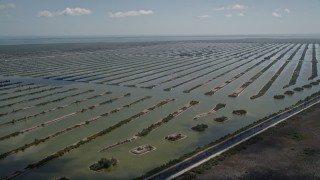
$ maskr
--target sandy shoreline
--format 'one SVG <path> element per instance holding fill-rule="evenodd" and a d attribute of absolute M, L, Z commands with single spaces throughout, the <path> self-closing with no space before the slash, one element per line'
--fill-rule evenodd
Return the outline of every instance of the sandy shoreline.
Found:
<path fill-rule="evenodd" d="M 319 104 L 291 118 L 275 127 L 268 130 L 248 141 L 238 146 L 218 157 L 194 169 L 178 179 L 265 179 L 320 179 L 320 104 Z"/>

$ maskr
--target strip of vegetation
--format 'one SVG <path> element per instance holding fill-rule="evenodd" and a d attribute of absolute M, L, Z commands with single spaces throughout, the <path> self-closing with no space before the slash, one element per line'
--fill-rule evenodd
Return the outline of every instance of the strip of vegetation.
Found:
<path fill-rule="evenodd" d="M 104 83 L 120 79 L 125 78 L 129 76 L 133 76 L 138 74 L 147 73 L 151 71 L 157 70 L 160 68 L 158 67 L 153 65 L 149 66 L 153 68 L 149 69 L 145 69 L 147 68 L 146 66 L 138 68 L 131 70 L 133 73 L 131 74 L 125 74 L 125 76 L 123 72 L 118 74 L 113 74 L 112 76 L 118 75 L 122 75 L 122 76 L 106 80 L 99 82 L 100 83 Z M 181 64 L 181 62 L 173 62 L 169 61 L 169 62 L 165 64 L 167 65 L 162 66 L 161 69 L 164 68 L 169 67 L 175 65 Z M 185 59 L 184 59 L 180 61 L 185 61 Z M 139 70 L 143 70 L 144 71 L 139 71 Z M 144 77 L 147 75 L 142 76 Z M 158 62 L 157 62 L 155 63 L 160 63 Z M 167 59 L 166 61 L 168 61 Z M 128 73 L 127 71 L 126 73 Z"/>
<path fill-rule="evenodd" d="M 67 104 L 50 109 L 46 110 L 43 111 L 35 114 L 23 117 L 6 122 L 0 124 L 0 127 L 11 124 L 14 124 L 21 121 L 26 121 L 31 118 L 37 117 L 41 115 L 43 115 L 47 113 L 52 112 L 59 109 L 63 109 L 72 105 L 75 104 L 81 103 L 92 99 L 106 95 L 108 95 L 112 93 L 110 92 L 106 92 L 98 95 L 92 96 L 91 97 L 79 100 L 77 100 L 69 104 Z M 41 106 L 38 104 L 34 105 L 36 106 L 32 106 L 21 109 L 24 110 L 37 106 Z M 56 100 L 53 100 L 49 102 L 56 102 Z M 90 91 L 92 90 L 87 90 Z M 72 94 L 71 96 L 73 96 Z M 41 102 L 40 104 L 42 104 Z"/>
<path fill-rule="evenodd" d="M 141 63 L 132 63 L 133 60 L 127 62 L 126 64 L 119 67 L 107 68 L 101 68 L 104 69 L 97 72 L 102 72 L 97 74 L 91 76 L 91 77 L 105 74 L 106 70 L 112 70 L 107 72 L 110 73 L 116 72 L 117 73 L 110 75 L 112 76 L 98 77 L 93 80 L 103 79 L 107 77 L 109 78 L 114 76 L 121 75 L 121 78 L 116 78 L 112 79 L 113 80 L 115 80 L 120 79 L 124 77 L 123 75 L 126 74 L 127 74 L 127 77 L 129 76 L 133 76 L 138 74 L 140 74 L 135 71 L 146 70 L 144 69 L 149 68 L 163 65 L 164 64 L 169 64 L 177 61 L 173 61 L 166 59 L 165 60 L 157 58 L 152 58 L 155 60 L 151 62 L 141 61 L 139 62 Z M 99 82 L 100 84 L 111 81 L 112 80 L 111 79 L 107 79 Z M 80 74 L 81 75 L 86 75 L 87 78 L 88 76 L 88 69 L 86 69 L 84 73 Z M 181 63 L 185 62 L 186 59 L 179 59 L 180 64 Z M 76 80 L 83 79 L 85 78 L 76 78 L 72 80 Z M 124 71 L 122 70 L 126 70 L 125 72 L 121 72 L 119 71 Z M 79 74 L 75 75 L 78 76 L 79 76 Z M 126 73 L 130 73 L 132 74 L 128 74 Z M 127 64 L 132 64 L 130 65 Z M 83 81 L 86 82 L 88 81 Z"/>
<path fill-rule="evenodd" d="M 303 45 L 304 44 L 300 44 L 300 45 L 288 59 L 289 60 L 291 61 L 293 58 L 301 48 Z"/>
<path fill-rule="evenodd" d="M 10 134 L 2 137 L 0 137 L 0 141 L 14 137 L 24 133 L 32 131 L 38 128 L 43 128 L 48 125 L 54 123 L 55 123 L 64 119 L 70 117 L 77 115 L 77 114 L 85 112 L 89 110 L 92 110 L 97 107 L 101 105 L 103 105 L 107 103 L 112 103 L 112 102 L 120 99 L 126 97 L 127 97 L 131 94 L 127 94 L 122 96 L 108 100 L 90 107 L 83 109 L 79 111 L 73 112 L 57 118 L 45 122 L 26 129 L 16 132 Z M 119 111 L 124 108 L 131 107 L 129 106 L 138 103 L 147 99 L 152 98 L 149 96 L 147 96 L 143 98 L 131 103 L 132 104 L 125 105 L 125 107 L 122 107 L 115 109 L 109 113 L 114 113 Z M 63 109 L 58 107 L 59 108 L 54 108 L 47 111 L 43 111 L 43 112 L 33 115 L 27 117 L 28 119 L 32 117 L 35 117 L 41 114 L 45 114 L 44 112 L 51 112 L 57 109 Z M 96 120 L 101 117 L 99 116 L 92 119 Z M 88 124 L 92 121 L 88 120 L 90 121 L 86 121 L 85 124 Z M 69 106 L 73 104 L 75 103 L 70 103 Z M 20 118 L 25 120 L 27 119 L 25 118 Z M 75 126 L 79 127 L 81 126 L 77 125 Z"/>
<path fill-rule="evenodd" d="M 218 91 L 219 90 L 223 88 L 235 80 L 239 78 L 254 68 L 258 66 L 264 62 L 266 61 L 264 60 L 261 61 L 252 66 L 240 73 L 235 76 L 222 84 L 216 87 L 205 93 L 205 95 L 212 95 Z"/>
<path fill-rule="evenodd" d="M 194 90 L 204 85 L 209 83 L 214 80 L 227 74 L 230 72 L 231 72 L 245 65 L 250 63 L 256 59 L 251 59 L 253 60 L 246 61 L 246 62 L 239 65 L 218 75 L 210 79 L 195 86 L 187 90 L 182 91 L 185 93 L 189 93 Z M 248 54 L 255 51 L 262 49 L 265 49 L 265 47 L 261 47 L 263 48 L 253 50 L 253 51 L 248 52 L 245 54 Z M 244 59 L 239 60 L 241 61 L 247 59 L 250 57 L 255 56 L 255 54 L 253 54 L 248 56 Z M 268 51 L 270 49 L 269 47 Z M 244 55 L 239 55 L 242 56 Z M 262 54 L 261 56 L 263 56 Z"/>
<path fill-rule="evenodd" d="M 13 85 L 21 84 L 23 82 L 16 82 L 14 83 L 0 84 L 0 87 L 12 86 Z"/>
<path fill-rule="evenodd" d="M 146 136 L 153 130 L 160 127 L 161 126 L 165 123 L 167 123 L 171 120 L 185 111 L 193 106 L 198 104 L 200 102 L 196 101 L 192 101 L 183 107 L 170 114 L 163 118 L 159 121 L 155 123 L 154 123 L 148 127 L 144 129 L 136 134 L 137 137 L 141 137 Z"/>
<path fill-rule="evenodd" d="M 30 87 L 30 86 L 24 89 L 20 89 L 13 91 L 14 93 L 19 92 L 28 91 L 41 88 L 44 87 L 48 86 L 46 85 L 37 85 L 39 86 Z"/>
<path fill-rule="evenodd" d="M 157 128 L 158 128 L 165 123 L 167 123 L 175 117 L 176 117 L 190 108 L 195 105 L 199 103 L 198 101 L 191 101 L 191 102 L 179 109 L 163 118 L 155 123 L 154 123 L 138 132 L 137 134 L 132 137 L 126 139 L 126 140 L 115 143 L 104 148 L 99 152 L 104 151 L 113 148 L 120 145 L 134 141 L 144 136 L 146 136 L 153 130 Z"/>
<path fill-rule="evenodd" d="M 34 83 L 30 83 L 28 84 L 20 84 L 17 86 L 12 87 L 8 87 L 0 89 L 0 91 L 12 90 L 18 88 L 20 88 L 26 86 L 34 85 Z"/>
<path fill-rule="evenodd" d="M 285 108 L 284 110 L 280 110 L 279 112 L 271 114 L 270 115 L 265 117 L 246 126 L 230 134 L 228 134 L 224 136 L 219 139 L 201 147 L 197 147 L 195 150 L 180 157 L 176 159 L 170 160 L 170 161 L 166 163 L 147 172 L 143 175 L 133 179 L 137 180 L 141 180 L 144 179 L 149 178 L 154 175 L 183 161 L 200 152 L 204 151 L 204 150 L 220 143 L 227 140 L 228 139 L 235 136 L 240 133 L 242 133 L 247 130 L 256 126 L 268 120 L 270 120 L 279 117 L 285 112 L 293 109 L 305 103 L 306 102 L 310 102 L 320 97 L 320 91 L 317 92 L 307 97 L 303 100 L 300 100 L 295 104 L 290 107 Z"/>
<path fill-rule="evenodd" d="M 285 68 L 289 63 L 290 61 L 291 63 L 291 60 L 287 60 L 278 70 L 273 76 L 263 87 L 258 93 L 259 94 L 250 97 L 250 99 L 254 99 L 258 98 L 262 96 L 267 92 L 274 82 L 280 75 Z M 292 49 L 295 47 L 293 46 L 290 48 L 280 56 L 277 59 L 279 60 L 287 53 Z"/>
<path fill-rule="evenodd" d="M 2 80 L 1 79 L 0 84 L 10 83 L 10 80 Z"/>
<path fill-rule="evenodd" d="M 61 88 L 63 87 L 54 87 L 52 88 L 45 89 L 38 91 L 24 94 L 8 97 L 0 100 L 0 101 L 9 100 L 25 96 L 30 95 L 31 95 L 47 91 L 49 91 Z M 28 88 L 24 89 L 19 89 L 9 93 L 5 93 L 8 94 L 14 94 L 18 92 L 28 91 L 41 88 L 44 87 L 48 86 L 46 85 L 42 85 L 38 86 L 32 87 L 29 86 Z"/>
<path fill-rule="evenodd" d="M 14 99 L 19 98 L 26 96 L 32 95 L 44 92 L 51 91 L 62 88 L 63 87 L 54 87 L 46 89 L 45 89 L 38 91 L 33 92 L 19 95 L 8 97 L 1 99 L 0 100 L 1 101 L 5 101 Z"/>
<path fill-rule="evenodd" d="M 118 75 L 122 75 L 126 73 L 135 72 L 137 69 L 134 68 L 141 68 L 137 70 L 143 70 L 147 67 L 144 66 L 154 64 L 154 66 L 149 66 L 146 68 L 153 67 L 161 65 L 160 66 L 162 65 L 158 63 L 160 62 L 164 62 L 164 64 L 168 62 L 168 60 L 164 60 L 157 58 L 153 60 L 155 61 L 151 63 L 150 63 L 143 61 L 141 62 L 143 63 L 136 63 L 132 66 L 133 68 L 130 68 L 130 66 L 123 67 L 123 66 L 119 68 L 118 66 L 116 69 L 120 69 L 122 70 L 117 70 L 115 71 L 113 68 L 111 72 L 110 70 L 109 73 L 113 72 L 118 72 L 124 70 L 126 70 L 125 72 L 121 73 L 112 74 L 112 76 Z M 102 82 L 105 81 L 104 79 L 108 77 L 109 79 L 110 77 L 111 76 L 107 76 L 103 77 L 97 77 L 89 80 L 83 81 L 80 82 L 87 82 L 94 81 L 102 79 L 103 80 L 99 82 L 97 83 L 101 84 L 105 82 Z M 99 75 L 104 75 L 106 71 L 105 70 L 98 74 Z M 183 63 L 186 61 L 182 60 L 181 63 Z M 135 75 L 136 74 L 131 74 L 131 76 Z M 143 69 L 140 67 L 146 67 Z M 176 58 L 173 61 L 178 59 Z M 109 81 L 108 78 L 106 81 Z M 129 68 L 130 70 L 129 72 L 128 70 Z M 95 74 L 94 76 L 96 76 Z M 82 77 L 81 79 L 83 79 Z"/>
<path fill-rule="evenodd" d="M 224 61 L 218 64 L 224 63 L 229 61 L 233 61 L 232 62 L 222 66 L 218 68 L 216 68 L 200 75 L 196 76 L 179 83 L 163 90 L 167 91 L 170 91 L 175 88 L 190 82 L 194 80 L 202 77 L 207 76 L 207 75 L 222 69 L 223 68 L 225 68 L 238 62 L 233 60 L 235 59 L 231 59 Z M 200 70 L 195 71 L 197 72 Z M 207 68 L 206 66 L 205 70 Z"/>
<path fill-rule="evenodd" d="M 229 59 L 221 61 L 217 63 L 206 66 L 199 69 L 196 69 L 190 72 L 185 73 L 180 75 L 166 80 L 159 83 L 159 85 L 173 81 L 178 79 L 183 78 L 190 75 L 194 73 L 196 73 L 203 70 L 209 69 L 210 71 L 209 71 L 205 73 L 194 77 L 187 80 L 183 81 L 180 83 L 165 89 L 163 90 L 167 91 L 171 91 L 172 89 L 182 85 L 191 81 L 207 75 L 216 71 L 222 68 L 226 67 L 235 63 L 234 60 L 235 59 L 230 58 Z M 223 66 L 219 68 L 216 68 L 211 70 L 210 69 L 216 67 L 217 65 L 225 63 L 231 61 L 233 61 L 232 62 Z M 154 86 L 153 84 L 152 86 Z"/>
<path fill-rule="evenodd" d="M 174 67 L 176 66 L 172 67 L 174 65 L 168 66 L 172 68 L 167 68 L 161 71 L 158 71 L 153 74 L 145 75 L 138 76 L 133 78 L 129 79 L 119 82 L 116 83 L 118 84 L 123 83 L 134 80 L 147 77 L 148 76 L 153 76 L 153 75 L 161 73 L 166 72 L 173 70 L 176 70 L 177 68 L 184 67 L 188 65 L 193 65 L 199 63 L 199 59 L 198 58 L 195 62 L 193 61 L 190 63 L 185 64 L 182 66 Z M 197 67 L 202 65 L 211 63 L 213 61 L 211 60 L 207 61 L 209 62 L 202 62 L 202 63 L 192 67 L 192 68 Z M 153 78 L 153 80 L 168 76 L 170 76 L 170 74 L 164 74 L 166 75 L 159 76 L 161 77 Z M 185 70 L 187 69 L 181 69 L 177 72 L 172 72 L 171 74 L 174 74 Z M 182 63 L 175 63 L 177 64 L 173 64 L 175 65 L 179 65 Z M 138 85 L 134 85 L 134 87 L 136 86 Z M 188 69 L 191 67 L 186 68 Z M 133 87 L 132 85 L 131 87 Z"/>
<path fill-rule="evenodd" d="M 300 59 L 299 58 L 299 62 L 295 69 L 289 82 L 290 83 L 286 85 L 282 88 L 286 88 L 296 84 L 296 82 L 300 74 L 301 69 L 303 64 L 304 58 L 305 60 L 305 55 L 307 51 L 308 47 L 308 43 L 305 47 L 305 48 Z"/>
<path fill-rule="evenodd" d="M 70 131 L 81 127 L 89 124 L 100 119 L 100 118 L 108 116 L 110 114 L 116 113 L 122 109 L 127 108 L 144 100 L 151 98 L 150 96 L 147 96 L 143 98 L 133 102 L 129 104 L 115 109 L 103 114 L 77 124 L 73 126 L 71 126 L 67 128 L 52 134 L 40 139 L 36 139 L 32 142 L 24 145 L 13 150 L 3 153 L 0 155 L 0 159 L 3 159 L 13 153 L 17 153 L 33 146 L 35 146 L 41 143 L 43 143 L 53 138 Z M 120 122 L 115 125 L 105 129 L 93 135 L 88 137 L 88 138 L 92 137 L 92 139 L 90 139 L 90 141 L 98 137 L 108 133 L 119 127 L 124 124 L 129 122 L 134 119 L 134 118 L 133 118 L 128 121 L 123 122 L 123 121 Z M 18 135 L 25 132 L 21 131 L 21 132 L 17 132 L 10 134 L 11 138 Z M 88 109 L 82 109 L 85 111 L 78 111 L 77 113 L 86 111 Z M 26 132 L 30 131 L 28 128 Z M 139 116 L 135 117 L 136 118 L 141 116 Z M 45 125 L 46 124 L 42 125 L 45 126 Z M 32 129 L 35 127 L 31 128 Z"/>
<path fill-rule="evenodd" d="M 297 87 L 292 90 L 299 92 L 300 92 L 304 90 L 305 89 L 301 87 Z"/>
<path fill-rule="evenodd" d="M 231 94 L 230 93 L 229 97 L 238 97 L 239 95 L 240 94 L 250 85 L 257 79 L 272 66 L 278 61 L 280 60 L 276 59 L 269 64 L 269 65 L 264 68 L 258 73 L 255 75 L 250 79 L 246 82 L 239 88 Z M 272 54 L 265 58 L 263 59 L 269 59 L 276 55 L 276 54 L 280 52 L 284 49 L 288 47 L 286 46 L 287 47 L 282 48 L 276 52 Z"/>
<path fill-rule="evenodd" d="M 198 60 L 200 59 L 195 59 L 196 62 L 192 62 L 179 67 L 175 67 L 168 69 L 167 70 L 167 71 L 174 70 L 181 67 L 187 67 L 186 68 L 180 69 L 179 70 L 168 73 L 166 73 L 160 76 L 157 76 L 157 77 L 142 81 L 132 85 L 126 85 L 129 87 L 139 87 L 139 85 L 147 82 L 153 81 L 157 79 L 163 78 L 168 76 L 172 76 L 174 74 L 182 72 L 191 68 L 186 66 L 197 64 L 197 65 L 192 68 L 207 64 L 213 62 L 211 61 L 213 60 L 209 59 L 203 62 L 201 61 Z M 156 86 L 154 85 L 153 85 L 152 88 Z M 144 87 L 142 88 L 146 88 L 148 87 Z M 151 89 L 151 87 L 148 88 Z"/>
<path fill-rule="evenodd" d="M 302 87 L 308 89 L 312 87 L 312 85 L 310 84 L 305 84 L 307 85 L 303 85 Z"/>
<path fill-rule="evenodd" d="M 36 97 L 24 100 L 12 103 L 0 106 L 0 108 L 9 107 L 13 106 L 14 105 L 23 103 L 32 101 L 41 99 L 52 96 L 65 93 L 77 90 L 77 88 L 70 88 L 72 89 L 63 90 L 65 91 L 60 91 L 48 94 L 41 96 Z"/>
<path fill-rule="evenodd" d="M 79 141 L 51 155 L 50 155 L 42 160 L 32 164 L 27 167 L 27 168 L 30 166 L 35 167 L 39 167 L 43 165 L 45 161 L 45 163 L 49 161 L 59 157 L 73 149 L 75 149 L 82 145 L 90 142 L 99 137 L 109 133 L 118 128 L 126 124 L 143 115 L 172 101 L 174 101 L 174 99 L 167 99 L 139 113 L 121 121 L 98 132 L 92 135 L 82 139 Z M 9 151 L 0 155 L 0 159 L 6 158 L 8 156 L 13 153 L 16 153 L 20 151 L 24 151 L 25 149 L 38 144 L 43 143 L 48 140 L 64 133 L 80 127 L 91 123 L 94 121 L 96 121 L 102 117 L 106 117 L 110 114 L 117 112 L 118 111 L 111 110 L 111 111 L 99 116 L 95 117 L 91 119 L 67 128 L 63 130 L 57 132 L 44 138 L 39 139 L 35 139 L 35 141 L 31 143 L 30 143 L 11 151 Z M 121 107 L 124 108 L 128 107 L 128 105 L 125 105 Z M 137 102 L 132 102 L 135 103 Z"/>
<path fill-rule="evenodd" d="M 161 82 L 156 85 L 152 85 L 144 87 L 141 88 L 144 88 L 151 89 L 157 86 L 158 85 L 160 85 L 177 79 L 185 76 L 192 73 L 208 68 L 209 67 L 205 67 L 188 73 L 186 74 L 175 77 Z M 140 82 L 137 84 L 143 83 L 148 82 L 152 80 L 158 79 L 159 77 L 156 77 L 158 78 L 154 78 L 150 80 L 142 81 L 144 82 Z M 195 66 L 197 67 L 201 65 L 212 63 L 213 62 L 211 59 L 211 61 L 203 63 L 200 63 L 202 64 Z M 190 67 L 174 72 L 175 73 L 181 72 L 186 70 L 190 68 Z M 162 77 L 168 76 L 173 74 L 173 73 L 169 73 L 171 74 L 167 74 L 162 76 L 159 76 Z M 128 85 L 131 87 L 136 87 L 137 85 L 138 84 L 135 85 Z M 217 61 L 222 59 L 223 58 L 219 58 L 219 59 L 213 61 Z M 196 67 L 191 67 L 191 68 L 195 68 Z M 212 66 L 211 64 L 210 67 Z"/>
<path fill-rule="evenodd" d="M 220 103 L 218 103 L 213 109 L 208 112 L 199 114 L 194 117 L 193 120 L 199 120 L 197 119 L 203 118 L 210 115 L 210 114 L 214 114 L 215 113 L 219 110 L 226 107 L 226 104 Z"/>
<path fill-rule="evenodd" d="M 181 78 L 187 75 L 197 72 L 201 70 L 203 70 L 209 67 L 206 67 L 190 72 L 189 73 L 178 76 L 175 77 L 161 82 L 156 85 L 152 85 L 144 87 L 141 88 L 144 88 L 151 89 L 157 86 L 158 85 L 159 85 L 175 80 L 179 78 Z M 217 63 L 213 65 L 210 65 L 210 67 L 214 66 L 215 65 L 220 64 L 222 63 Z M 225 63 L 227 61 L 233 60 L 228 57 L 230 59 L 226 60 L 225 59 Z M 224 57 L 220 58 L 214 61 L 220 60 Z M 236 54 L 238 53 L 233 53 Z"/>
<path fill-rule="evenodd" d="M 318 62 L 316 58 L 316 49 L 315 44 L 313 44 L 312 57 L 312 73 L 310 77 L 309 76 L 308 80 L 311 80 L 317 77 L 318 77 L 318 73 L 317 64 Z"/>
<path fill-rule="evenodd" d="M 86 90 L 88 91 L 81 92 L 68 96 L 63 97 L 58 99 L 53 100 L 49 100 L 45 102 L 41 103 L 39 103 L 33 106 L 42 106 L 56 102 L 69 98 L 74 97 L 85 94 L 94 92 L 94 90 Z M 110 92 L 105 92 L 107 93 L 103 93 L 103 95 L 110 94 L 112 93 Z"/>

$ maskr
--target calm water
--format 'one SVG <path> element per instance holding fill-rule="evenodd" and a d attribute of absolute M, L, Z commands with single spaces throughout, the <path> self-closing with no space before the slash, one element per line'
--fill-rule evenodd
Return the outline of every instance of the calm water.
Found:
<path fill-rule="evenodd" d="M 73 179 L 126 179 L 138 176 L 145 172 L 193 150 L 197 147 L 207 144 L 227 134 L 235 131 L 267 115 L 289 106 L 319 90 L 319 85 L 290 96 L 286 96 L 285 100 L 274 100 L 273 96 L 317 80 L 308 80 L 311 74 L 312 45 L 308 50 L 298 78 L 295 85 L 287 89 L 282 88 L 291 78 L 293 70 L 298 64 L 304 48 L 301 48 L 293 59 L 285 68 L 264 96 L 254 100 L 249 99 L 254 95 L 265 85 L 284 63 L 297 47 L 297 43 L 269 43 L 273 47 L 281 46 L 296 47 L 279 60 L 242 92 L 238 98 L 227 97 L 234 91 L 264 68 L 273 60 L 286 50 L 281 51 L 270 61 L 266 61 L 223 88 L 212 96 L 206 96 L 204 93 L 230 79 L 263 59 L 252 57 L 253 61 L 226 74 L 186 94 L 183 90 L 189 89 L 239 65 L 241 59 L 234 57 L 229 61 L 232 65 L 222 68 L 227 62 L 228 57 L 207 56 L 184 58 L 176 55 L 176 53 L 201 51 L 205 49 L 213 50 L 215 54 L 225 52 L 227 56 L 241 47 L 251 49 L 267 42 L 252 43 L 180 42 L 173 42 L 168 44 L 160 43 L 148 46 L 136 46 L 128 48 L 107 50 L 93 54 L 81 50 L 80 54 L 61 56 L 48 52 L 51 57 L 40 59 L 36 54 L 31 55 L 33 61 L 14 56 L 7 59 L 2 59 L 1 66 L 0 80 L 12 80 L 10 82 L 35 83 L 27 87 L 34 87 L 40 85 L 47 85 L 42 88 L 18 92 L 13 92 L 18 89 L 25 90 L 26 86 L 0 91 L 0 99 L 17 95 L 25 95 L 18 98 L 1 101 L 0 105 L 17 103 L 13 106 L 0 108 L 0 114 L 35 105 L 39 103 L 54 100 L 59 98 L 68 97 L 60 101 L 0 117 L 0 122 L 6 122 L 60 106 L 66 105 L 78 100 L 82 100 L 110 90 L 112 94 L 89 100 L 41 115 L 13 125 L 0 126 L 0 136 L 2 137 L 16 131 L 20 131 L 100 103 L 109 99 L 118 97 L 131 92 L 131 97 L 122 98 L 111 103 L 99 106 L 92 110 L 66 118 L 60 121 L 24 134 L 0 142 L 0 153 L 6 152 L 30 142 L 37 138 L 44 137 L 122 106 L 146 96 L 152 96 L 152 98 L 131 106 L 109 116 L 85 126 L 73 130 L 53 138 L 46 142 L 0 160 L 0 176 L 8 175 L 63 148 L 144 110 L 167 98 L 173 98 L 177 100 L 140 117 L 121 127 L 52 161 L 40 168 L 35 170 L 22 178 L 29 179 L 41 178 L 48 179 L 65 175 Z M 103 152 L 99 152 L 104 147 L 126 139 L 185 105 L 192 100 L 196 100 L 200 103 L 158 128 L 145 137 L 133 142 L 124 144 Z M 108 172 L 91 172 L 88 167 L 102 157 L 114 157 L 119 160 L 119 165 Z M 71 75 L 76 77 L 92 75 L 103 78 L 88 83 L 73 81 L 55 80 L 42 78 L 52 76 L 66 77 Z M 144 144 L 150 144 L 156 147 L 156 150 L 142 156 L 131 155 L 128 150 Z M 218 103 L 226 103 L 226 107 L 216 113 L 194 122 L 193 117 L 201 113 L 208 112 Z M 25 43 L 63 43 L 65 39 L 45 40 L 47 39 L 30 40 L 9 40 L 6 44 Z M 137 83 L 166 74 L 167 76 L 141 84 L 142 86 L 157 85 L 154 89 L 134 88 L 124 86 Z M 165 136 L 177 132 L 186 134 L 187 138 L 178 142 L 169 142 L 164 139 Z M 37 100 L 18 103 L 20 101 L 65 90 L 77 87 L 78 90 L 50 96 Z M 176 85 L 191 78 L 207 73 L 215 68 L 219 69 L 195 80 L 180 86 L 168 92 L 163 89 Z M 156 63 L 161 60 L 168 60 L 167 64 L 182 61 L 171 67 L 178 66 L 169 71 L 160 72 L 162 65 Z M 200 123 L 206 123 L 209 127 L 206 131 L 201 133 L 192 131 L 191 127 Z M 237 109 L 244 109 L 249 112 L 244 116 L 232 116 L 232 111 Z M 105 41 L 137 41 L 133 38 L 118 38 L 114 37 Z M 214 117 L 227 116 L 228 120 L 222 123 L 214 122 Z M 27 95 L 31 93 L 58 86 L 63 88 L 60 89 Z M 195 61 L 195 63 L 207 61 L 211 62 L 201 66 L 194 64 L 182 66 L 188 62 Z M 112 77 L 121 77 L 105 84 L 97 84 L 103 80 Z M 91 89 L 96 91 L 72 97 L 72 95 Z M 138 41 L 157 41 L 158 38 L 147 37 Z M 178 76 L 182 78 L 161 84 L 164 80 Z M 316 57 L 320 57 L 319 44 L 315 44 Z M 75 38 L 67 42 L 80 42 L 84 39 Z M 141 65 L 129 67 L 130 63 L 137 64 L 141 60 Z M 126 81 L 117 86 L 109 84 Z M 187 75 L 187 73 L 203 68 L 203 69 Z M 174 37 L 180 40 L 187 37 Z M 145 63 L 154 63 L 147 67 Z M 220 65 L 212 65 L 220 61 Z M 83 68 L 79 73 L 75 70 Z M 255 53 L 261 53 L 258 49 Z M 114 71 L 118 68 L 123 70 Z M 245 58 L 243 62 L 249 61 Z"/>

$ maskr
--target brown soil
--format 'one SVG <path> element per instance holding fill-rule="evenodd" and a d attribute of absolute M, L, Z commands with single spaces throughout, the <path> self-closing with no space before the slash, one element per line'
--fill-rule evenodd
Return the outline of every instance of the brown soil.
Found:
<path fill-rule="evenodd" d="M 191 179 L 201 179 L 205 180 L 210 179 L 220 180 L 231 179 L 282 179 L 320 179 L 320 104 L 319 104 L 291 118 L 277 126 L 266 131 L 258 136 L 258 140 L 253 143 L 249 143 L 247 142 L 239 145 L 241 150 L 234 153 L 228 153 L 224 160 L 218 162 L 217 165 L 207 165 L 200 167 L 201 171 L 196 171 L 194 170 L 177 179 Z"/>

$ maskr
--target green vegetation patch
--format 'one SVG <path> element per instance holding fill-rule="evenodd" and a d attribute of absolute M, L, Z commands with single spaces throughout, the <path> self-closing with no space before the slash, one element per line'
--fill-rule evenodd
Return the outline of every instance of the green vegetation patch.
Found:
<path fill-rule="evenodd" d="M 209 125 L 203 124 L 199 124 L 195 126 L 191 128 L 191 129 L 195 131 L 202 132 L 209 127 L 207 126 Z"/>
<path fill-rule="evenodd" d="M 311 88 L 313 86 L 309 84 L 305 84 L 307 85 L 304 85 L 301 87 L 306 88 Z"/>
<path fill-rule="evenodd" d="M 294 88 L 293 90 L 298 92 L 303 91 L 304 88 L 300 87 L 296 87 L 298 88 Z"/>
<path fill-rule="evenodd" d="M 288 90 L 290 91 L 285 91 L 284 94 L 287 95 L 293 95 L 294 93 L 294 91 L 292 91 Z"/>
<path fill-rule="evenodd" d="M 221 109 L 226 107 L 226 104 L 220 103 L 218 103 L 214 109 L 216 111 L 220 110 Z"/>
<path fill-rule="evenodd" d="M 118 161 L 114 158 L 109 159 L 105 158 L 101 158 L 99 161 L 91 165 L 90 164 L 90 168 L 89 166 L 90 170 L 97 171 L 104 169 L 108 169 L 109 168 L 117 165 Z"/>
<path fill-rule="evenodd" d="M 235 115 L 243 115 L 247 114 L 247 111 L 245 110 L 234 110 L 232 113 Z"/>
<path fill-rule="evenodd" d="M 274 99 L 284 99 L 286 97 L 283 95 L 276 95 L 275 94 Z"/>
<path fill-rule="evenodd" d="M 307 156 L 314 156 L 318 154 L 320 154 L 320 150 L 319 149 L 305 148 L 303 151 L 303 153 Z"/>
<path fill-rule="evenodd" d="M 218 117 L 214 119 L 214 121 L 219 122 L 223 122 L 227 120 L 228 118 L 225 116 L 220 116 L 222 117 Z"/>
<path fill-rule="evenodd" d="M 290 135 L 291 139 L 298 141 L 304 140 L 302 139 L 304 138 L 303 135 L 297 132 L 294 132 Z"/>

